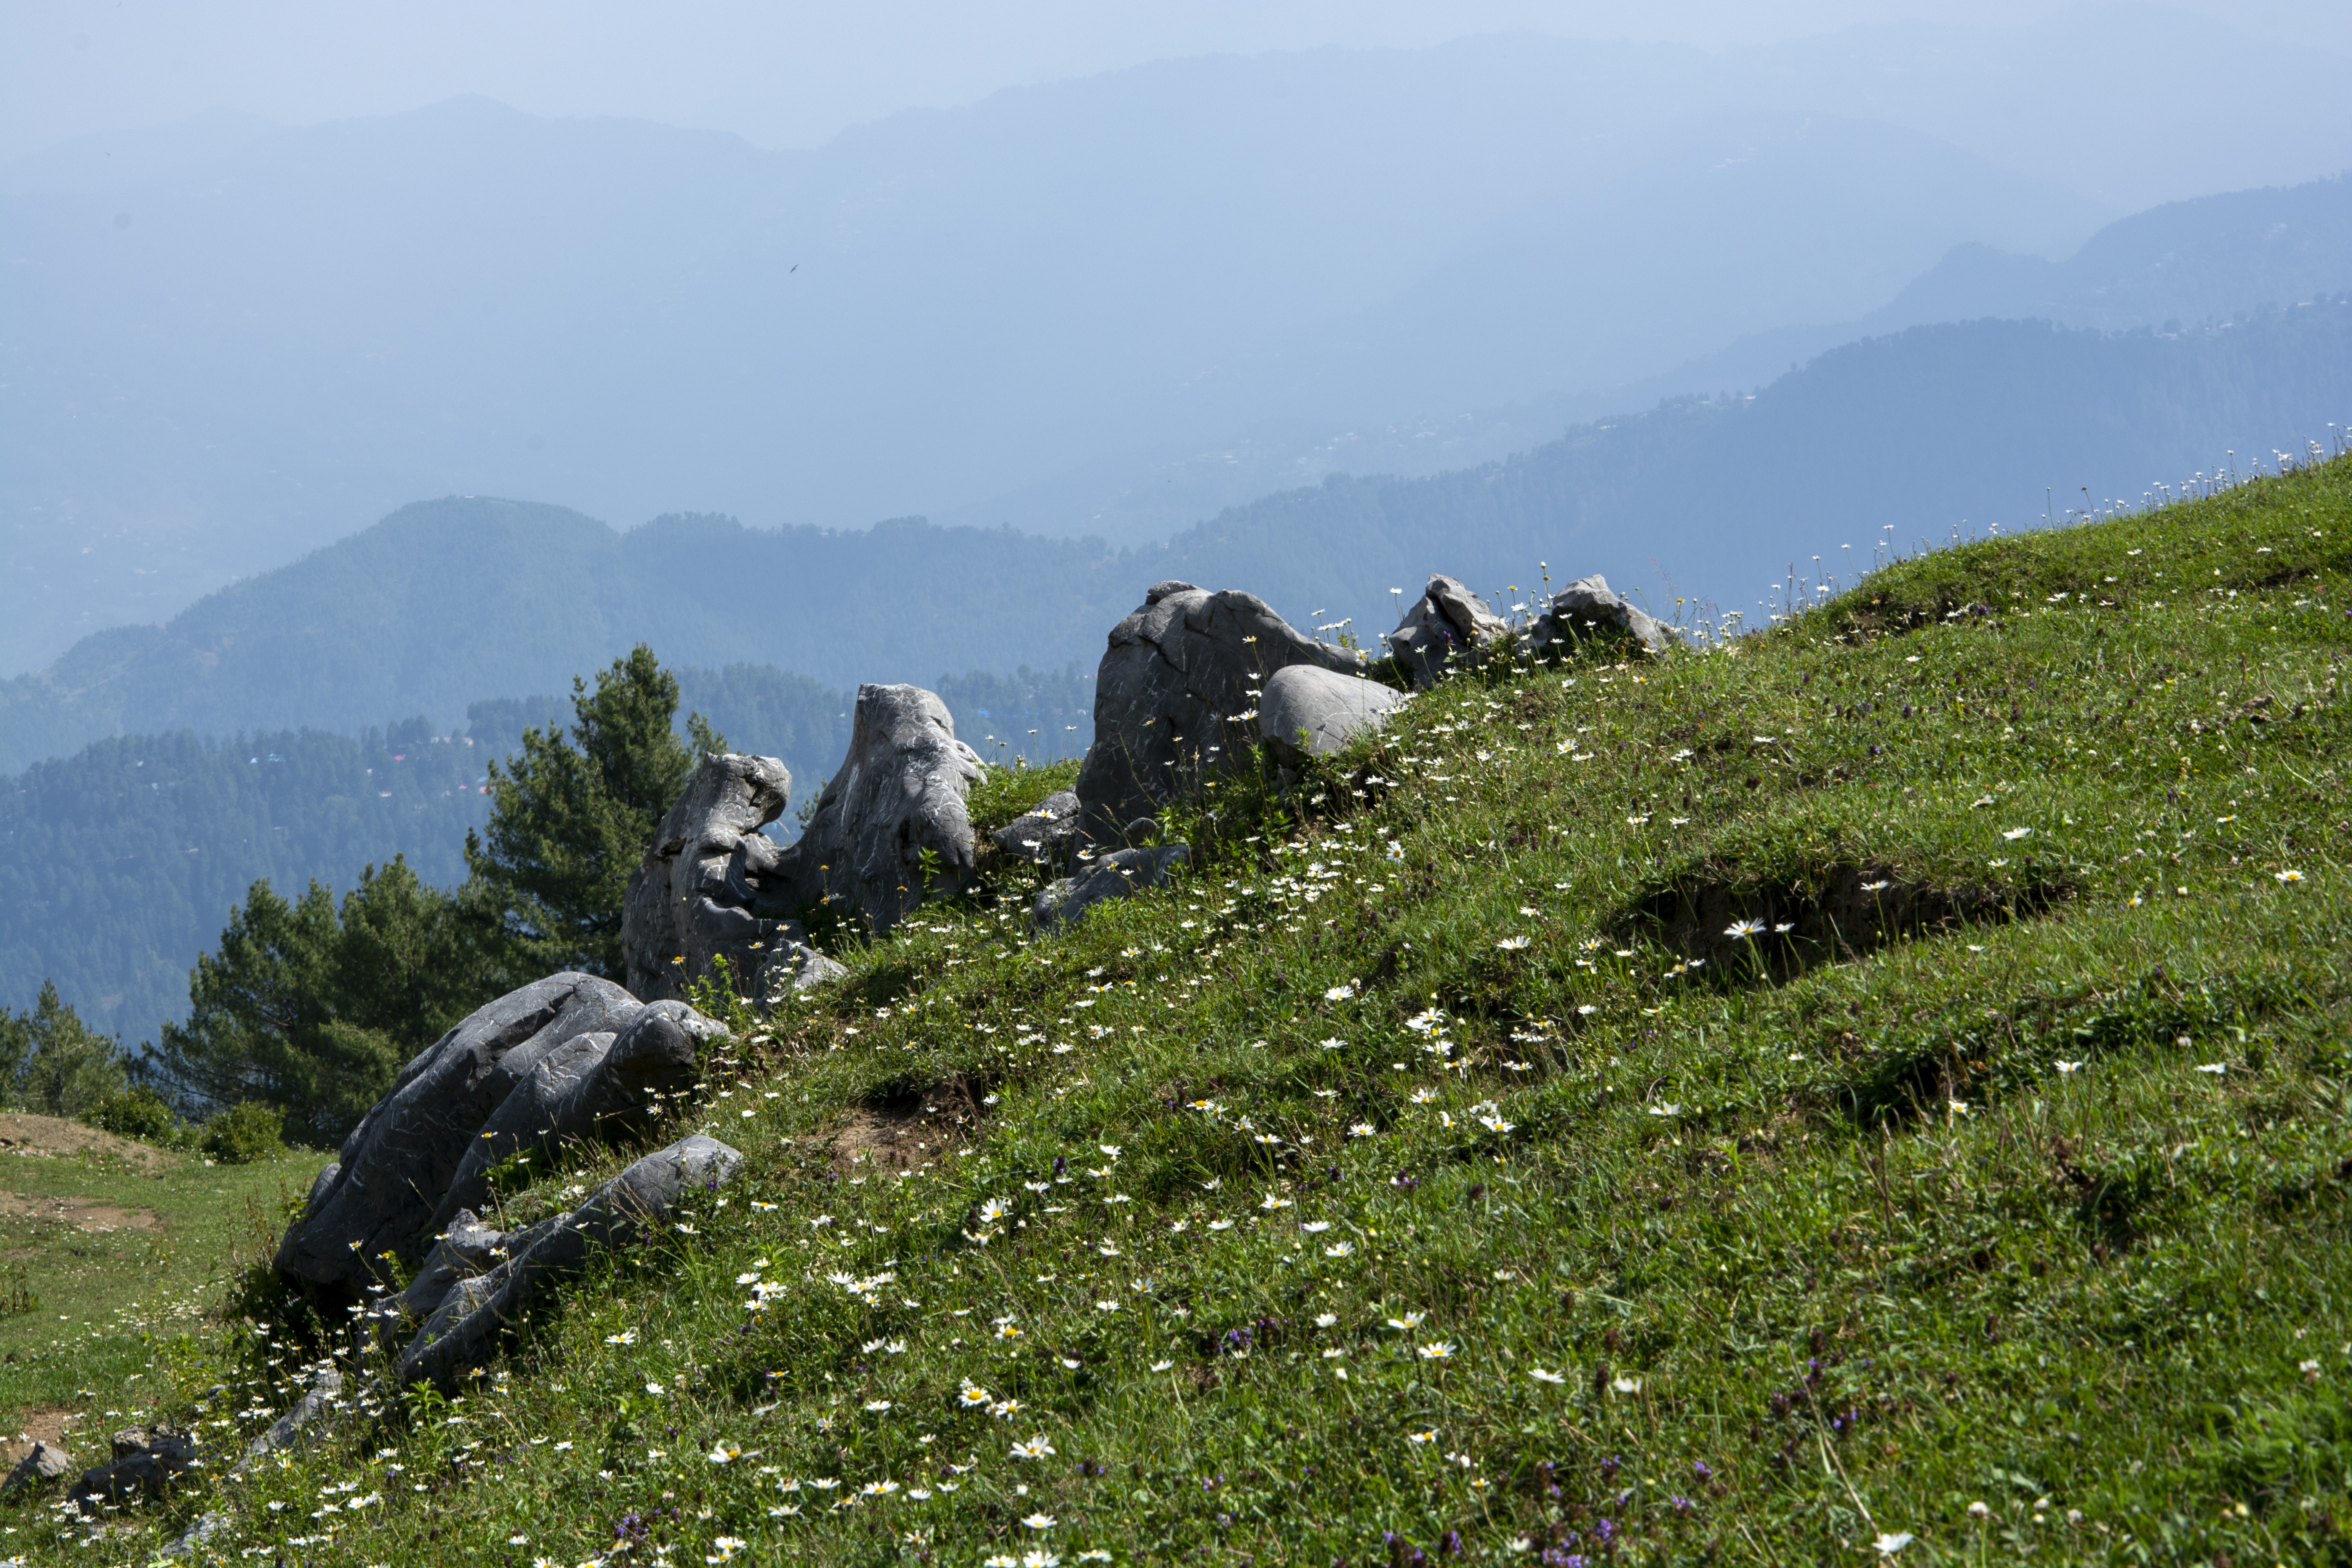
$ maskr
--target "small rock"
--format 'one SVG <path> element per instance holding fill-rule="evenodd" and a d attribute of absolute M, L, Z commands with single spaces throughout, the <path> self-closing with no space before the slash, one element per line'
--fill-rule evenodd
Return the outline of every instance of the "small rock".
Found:
<path fill-rule="evenodd" d="M 37 1485 L 58 1479 L 71 1472 L 74 1461 L 64 1449 L 43 1441 L 36 1441 L 29 1452 L 17 1462 L 4 1483 L 0 1483 L 0 1495 L 12 1494 L 27 1486 Z"/>
<path fill-rule="evenodd" d="M 1610 588 L 1603 575 L 1595 574 L 1575 581 L 1553 596 L 1548 613 L 1537 620 L 1529 638 L 1538 652 L 1557 645 L 1572 645 L 1598 637 L 1610 638 L 1631 637 L 1651 654 L 1662 654 L 1680 641 L 1679 633 L 1628 603 Z"/>
<path fill-rule="evenodd" d="M 1104 855 L 1074 878 L 1058 879 L 1041 891 L 1033 907 L 1033 922 L 1041 929 L 1066 926 L 1078 921 L 1094 904 L 1126 897 L 1160 883 L 1174 867 L 1190 862 L 1190 847 L 1181 843 L 1160 847 L 1122 849 Z"/>
<path fill-rule="evenodd" d="M 774 1006 L 791 994 L 805 991 L 847 974 L 847 966 L 831 959 L 802 940 L 785 940 L 772 945 L 755 980 L 754 996 L 762 1005 Z"/>
<path fill-rule="evenodd" d="M 1488 647 L 1507 631 L 1508 624 L 1457 579 L 1438 574 L 1429 579 L 1423 595 L 1407 609 L 1397 629 L 1386 637 L 1391 651 L 1418 689 L 1433 685 L 1445 668 L 1474 668 Z"/>
<path fill-rule="evenodd" d="M 486 1273 L 506 1257 L 505 1234 L 481 1221 L 471 1210 L 460 1208 L 436 1240 L 433 1250 L 383 1319 L 387 1327 L 405 1318 L 420 1322 L 435 1311 L 461 1280 Z"/>
<path fill-rule="evenodd" d="M 140 1431 L 135 1435 L 142 1441 L 126 1446 L 118 1439 L 114 1462 L 85 1471 L 68 1495 L 79 1504 L 118 1502 L 139 1492 L 155 1493 L 188 1468 L 195 1455 L 195 1439 L 186 1434 Z"/>
<path fill-rule="evenodd" d="M 1074 789 L 1055 792 L 1034 807 L 992 835 L 1000 850 L 1034 864 L 1049 865 L 1066 858 L 1066 851 L 1076 837 L 1079 800 Z"/>
<path fill-rule="evenodd" d="M 231 1474 L 244 1476 L 260 1458 L 294 1447 L 331 1407 L 343 1390 L 344 1381 L 341 1371 L 331 1366 L 320 1368 L 301 1400 L 281 1415 L 266 1432 L 254 1439 Z"/>
<path fill-rule="evenodd" d="M 1409 700 L 1406 694 L 1375 681 L 1306 665 L 1295 665 L 1277 671 L 1266 681 L 1259 705 L 1259 727 L 1266 746 L 1281 760 L 1295 766 L 1309 756 L 1337 753 L 1361 735 L 1379 729 L 1391 712 Z"/>

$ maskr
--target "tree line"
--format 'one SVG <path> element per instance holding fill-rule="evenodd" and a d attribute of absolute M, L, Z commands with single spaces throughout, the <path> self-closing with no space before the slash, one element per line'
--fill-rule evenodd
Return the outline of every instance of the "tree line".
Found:
<path fill-rule="evenodd" d="M 467 878 L 464 836 L 488 821 L 488 762 L 515 752 L 527 728 L 562 731 L 573 717 L 568 697 L 551 693 L 472 700 L 457 726 L 416 716 L 349 735 L 314 730 L 248 731 L 208 739 L 191 731 L 110 737 L 0 780 L 0 1007 L 30 1009 L 47 981 L 91 1028 L 136 1043 L 154 1040 L 163 1022 L 186 1016 L 191 966 L 257 880 L 292 895 L 317 879 L 343 892 L 363 863 L 385 868 L 397 855 L 420 881 L 452 889 Z M 701 711 L 738 746 L 782 759 L 793 773 L 796 798 L 810 800 L 847 751 L 855 695 L 766 664 L 716 668 L 674 667 L 681 711 Z M 1091 733 L 1092 672 L 941 675 L 935 684 L 966 737 L 995 763 L 1018 752 L 1035 762 L 1081 751 Z"/>
<path fill-rule="evenodd" d="M 137 1057 L 86 1025 L 49 984 L 26 1012 L 0 1007 L 0 1090 L 10 1107 L 145 1128 L 158 1106 L 193 1121 L 248 1103 L 281 1113 L 286 1135 L 318 1146 L 337 1143 L 387 1087 L 402 1065 L 485 1000 L 558 969 L 573 969 L 617 979 L 624 973 L 619 929 L 625 886 L 661 816 L 682 790 L 699 752 L 725 750 L 724 738 L 697 711 L 677 735 L 678 679 L 642 644 L 587 682 L 574 679 L 569 728 L 526 726 L 511 756 L 487 768 L 488 822 L 464 836 L 464 880 L 446 891 L 420 878 L 403 855 L 366 868 L 340 900 L 318 881 L 290 901 L 263 880 L 255 883 L 189 979 L 191 1007 L 185 1022 L 164 1026 L 152 1053 Z"/>

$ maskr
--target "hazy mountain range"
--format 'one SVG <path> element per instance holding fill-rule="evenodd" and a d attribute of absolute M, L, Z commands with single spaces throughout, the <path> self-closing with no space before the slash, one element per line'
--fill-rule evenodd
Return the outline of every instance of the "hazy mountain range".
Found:
<path fill-rule="evenodd" d="M 232 118 L 56 150 L 0 177 L 9 286 L 1 295 L 0 669 L 31 668 L 106 624 L 161 621 L 206 590 L 293 558 L 424 494 L 521 494 L 620 519 L 684 508 L 839 529 L 910 512 L 1134 542 L 1200 519 L 1211 506 L 1103 520 L 1099 503 L 1240 443 L 1269 462 L 1430 471 L 1553 436 L 1574 418 L 1761 378 L 1675 368 L 1772 331 L 1866 318 L 1960 244 L 2063 256 L 2107 217 L 2171 197 L 2314 176 L 2352 164 L 2342 60 L 2272 47 L 2163 10 L 2105 7 L 2024 29 L 1888 26 L 1728 52 L 1513 37 L 1430 48 L 1172 61 L 895 118 L 800 153 L 631 121 L 538 120 L 474 100 L 383 119 L 275 130 Z M 1379 447 L 1491 409 L 1510 431 L 1421 464 L 1388 463 Z M 1115 482 L 1049 480 L 1109 463 Z M 1509 405 L 1538 411 L 1525 439 Z"/>
<path fill-rule="evenodd" d="M 1094 666 L 1108 628 L 1164 577 L 1255 591 L 1299 624 L 1351 617 L 1368 637 L 1394 624 L 1391 594 L 1444 570 L 1486 590 L 1600 570 L 1622 587 L 1748 612 L 1793 561 L 1866 562 L 1887 526 L 1905 545 L 1969 527 L 2031 527 L 2049 512 L 2140 500 L 2189 478 L 2326 437 L 2329 414 L 2352 414 L 2352 296 L 2198 328 L 2116 333 L 1990 320 L 1913 329 L 1833 350 L 1752 395 L 1670 402 L 1647 414 L 1588 424 L 1504 460 L 1422 478 L 1338 477 L 1229 510 L 1160 543 L 1129 548 L 902 519 L 862 531 L 751 528 L 726 516 L 673 514 L 623 532 L 577 511 L 537 502 L 464 497 L 410 505 L 355 536 L 208 596 L 163 626 L 119 627 L 85 639 L 48 670 L 0 684 L 0 767 L 15 768 L 110 733 L 302 726 L 350 731 L 387 713 L 422 712 L 449 723 L 478 697 L 556 689 L 642 639 L 681 665 L 772 664 L 837 689 L 866 680 L 931 681 L 942 671 Z"/>

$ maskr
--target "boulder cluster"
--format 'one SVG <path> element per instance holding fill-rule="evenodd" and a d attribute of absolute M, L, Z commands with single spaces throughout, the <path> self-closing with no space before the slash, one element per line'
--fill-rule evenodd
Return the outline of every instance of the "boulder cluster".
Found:
<path fill-rule="evenodd" d="M 508 1236 L 488 1229 L 480 1220 L 502 1170 L 551 1168 L 555 1152 L 569 1142 L 638 1141 L 659 1122 L 665 1100 L 688 1093 L 700 1078 L 702 1058 L 729 1031 L 677 999 L 645 1002 L 609 980 L 568 971 L 528 984 L 479 1008 L 408 1065 L 316 1179 L 300 1215 L 285 1234 L 275 1259 L 279 1274 L 324 1296 L 362 1303 L 362 1315 L 396 1356 L 399 1382 L 442 1381 L 485 1353 L 496 1331 L 543 1277 L 581 1262 L 592 1244 L 613 1244 L 656 1224 L 688 1186 L 724 1180 L 739 1159 L 733 1149 L 697 1136 L 639 1161 L 573 1209 Z M 396 1296 L 383 1289 L 400 1271 L 411 1280 Z"/>
<path fill-rule="evenodd" d="M 761 832 L 789 805 L 791 775 L 775 758 L 709 756 L 664 822 L 630 884 L 624 927 L 629 990 L 646 1000 L 679 997 L 724 969 L 739 992 L 763 1006 L 841 973 L 813 946 L 803 921 L 817 910 L 868 934 L 886 931 L 926 900 L 968 889 L 977 863 L 966 794 L 984 770 L 937 697 L 912 686 L 861 686 L 850 748 L 800 837 L 787 848 Z M 1366 654 L 1305 637 L 1255 595 L 1163 581 L 1111 630 L 1097 675 L 1094 736 L 1073 789 L 1058 792 L 992 836 L 998 851 L 1057 873 L 1036 897 L 1032 917 L 1041 928 L 1069 923 L 1097 903 L 1155 885 L 1190 859 L 1187 846 L 1160 842 L 1158 816 L 1170 800 L 1197 792 L 1211 774 L 1262 750 L 1281 768 L 1297 770 L 1380 726 L 1411 694 L 1370 677 Z M 1396 669 L 1417 689 L 1485 661 L 1516 629 L 1458 579 L 1433 574 L 1386 641 Z M 1596 638 L 1628 638 L 1663 653 L 1675 634 L 1618 597 L 1597 574 L 1568 584 L 1520 634 L 1529 653 Z"/>

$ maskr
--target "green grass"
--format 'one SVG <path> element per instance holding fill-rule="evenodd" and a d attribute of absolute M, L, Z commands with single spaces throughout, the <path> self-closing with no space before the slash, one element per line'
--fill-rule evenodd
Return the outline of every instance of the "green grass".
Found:
<path fill-rule="evenodd" d="M 749 1154 L 738 1183 L 684 1217 L 695 1229 L 605 1262 L 520 1326 L 509 1355 L 453 1404 L 381 1392 L 324 1446 L 242 1483 L 192 1489 L 64 1561 L 135 1561 L 207 1506 L 233 1513 L 203 1561 L 397 1562 L 673 1562 L 1372 1564 L 1397 1562 L 1867 1562 L 1901 1534 L 1900 1562 L 2254 1563 L 2352 1559 L 2352 1267 L 2347 1258 L 2346 650 L 2352 463 L 2341 462 L 2158 513 L 1964 548 L 1888 568 L 1854 595 L 1706 657 L 1493 670 L 1414 700 L 1384 737 L 1283 798 L 1236 777 L 1192 825 L 1203 856 L 1188 880 L 1030 941 L 1024 884 L 930 911 L 851 957 L 852 978 L 743 1035 L 692 1118 Z M 170 1360 L 192 1418 L 241 1435 L 284 1400 L 285 1325 L 192 1338 Z M 866 1134 L 887 1121 L 925 1146 L 902 1164 Z M 619 1152 L 581 1158 L 566 1186 L 615 1166 Z"/>
<path fill-rule="evenodd" d="M 119 1212 L 94 1215 L 93 1228 L 38 1213 L 0 1213 L 0 1416 L 12 1438 L 28 1413 L 70 1410 L 78 1416 L 68 1449 L 85 1465 L 103 1462 L 105 1435 L 169 1399 L 168 1381 L 156 1375 L 157 1347 L 184 1338 L 218 1317 L 235 1286 L 236 1265 L 256 1256 L 314 1174 L 320 1156 L 311 1151 L 250 1165 L 216 1165 L 199 1156 L 148 1149 L 137 1160 L 91 1152 L 57 1156 L 0 1155 L 0 1187 L 38 1212 L 46 1200 L 79 1199 Z M 124 1223 L 121 1215 L 152 1216 L 152 1228 Z"/>

